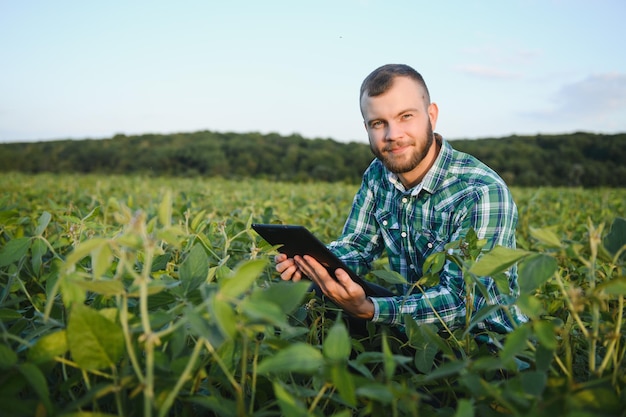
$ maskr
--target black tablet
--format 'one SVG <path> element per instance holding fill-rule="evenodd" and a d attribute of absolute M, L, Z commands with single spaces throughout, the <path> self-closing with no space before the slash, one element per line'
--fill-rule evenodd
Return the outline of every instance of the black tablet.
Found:
<path fill-rule="evenodd" d="M 349 268 L 336 256 L 318 239 L 307 229 L 303 226 L 297 225 L 265 224 L 252 224 L 252 228 L 264 239 L 273 246 L 280 245 L 278 251 L 292 258 L 296 255 L 308 255 L 313 257 L 328 270 L 331 276 L 335 277 L 334 272 L 338 267 L 345 270 L 355 282 L 362 286 L 367 296 L 376 296 L 377 292 L 355 273 Z"/>

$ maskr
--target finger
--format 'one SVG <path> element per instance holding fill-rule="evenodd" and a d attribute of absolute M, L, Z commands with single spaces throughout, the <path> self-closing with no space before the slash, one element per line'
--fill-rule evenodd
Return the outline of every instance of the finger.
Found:
<path fill-rule="evenodd" d="M 296 270 L 293 275 L 291 279 L 293 282 L 297 282 L 301 280 L 303 277 L 303 275 L 299 269 L 296 269 Z"/>
<path fill-rule="evenodd" d="M 303 257 L 296 257 L 296 261 L 301 271 L 312 279 L 325 294 L 333 298 L 337 288 L 339 286 L 336 280 L 332 277 L 327 269 L 311 256 L 306 255 Z"/>
<path fill-rule="evenodd" d="M 293 259 L 288 259 L 276 264 L 276 271 L 280 273 L 284 272 L 284 271 L 293 266 L 295 266 L 295 263 Z"/>
<path fill-rule="evenodd" d="M 335 274 L 337 280 L 349 295 L 354 296 L 360 296 L 362 292 L 365 295 L 364 291 L 360 285 L 353 281 L 349 274 L 342 269 L 336 269 Z"/>
<path fill-rule="evenodd" d="M 280 253 L 276 255 L 275 255 L 274 259 L 276 264 L 283 262 L 288 258 L 286 254 Z"/>

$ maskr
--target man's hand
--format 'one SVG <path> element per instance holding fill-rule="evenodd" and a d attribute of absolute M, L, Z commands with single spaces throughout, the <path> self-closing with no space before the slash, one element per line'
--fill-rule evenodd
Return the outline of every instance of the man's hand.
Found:
<path fill-rule="evenodd" d="M 275 256 L 276 269 L 281 275 L 281 279 L 286 281 L 291 280 L 295 282 L 300 281 L 304 276 L 299 268 L 296 264 L 293 258 L 288 258 L 286 254 L 281 253 Z"/>
<path fill-rule="evenodd" d="M 374 306 L 371 300 L 368 299 L 362 287 L 351 279 L 347 272 L 342 269 L 335 270 L 336 281 L 321 264 L 311 256 L 306 255 L 303 257 L 297 256 L 293 259 L 295 268 L 298 268 L 297 273 L 306 275 L 317 284 L 324 294 L 352 316 L 368 320 L 372 319 L 374 314 Z M 283 271 L 290 271 L 291 266 L 287 266 Z"/>

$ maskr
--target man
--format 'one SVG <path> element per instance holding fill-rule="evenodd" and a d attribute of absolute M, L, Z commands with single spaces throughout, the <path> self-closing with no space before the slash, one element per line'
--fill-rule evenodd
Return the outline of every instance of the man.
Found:
<path fill-rule="evenodd" d="M 366 171 L 340 238 L 329 245 L 332 251 L 360 276 L 368 272 L 372 261 L 386 251 L 391 268 L 412 283 L 420 279 L 425 259 L 431 254 L 444 250 L 444 244 L 464 238 L 472 227 L 480 239 L 486 239 L 488 248 L 498 245 L 515 248 L 515 229 L 517 222 L 517 210 L 507 186 L 497 174 L 472 156 L 456 151 L 438 134 L 434 133 L 438 116 L 438 106 L 431 102 L 427 87 L 421 75 L 407 65 L 385 65 L 373 71 L 363 82 L 360 92 L 360 106 L 371 149 L 376 158 Z M 447 262 L 440 274 L 440 283 L 423 291 L 411 291 L 411 285 L 404 286 L 404 294 L 387 297 L 367 297 L 361 287 L 350 279 L 346 272 L 340 269 L 335 272 L 336 280 L 311 256 L 288 258 L 279 254 L 276 258 L 276 268 L 282 279 L 296 281 L 305 276 L 310 278 L 326 296 L 353 317 L 403 328 L 405 313 L 411 316 L 419 323 L 445 323 L 450 327 L 464 322 L 466 313 L 464 281 L 460 270 L 453 262 Z M 499 310 L 485 319 L 479 328 L 508 333 L 514 326 L 506 312 Z M 492 280 L 487 278 L 488 301 L 478 292 L 474 306 L 474 312 L 486 303 L 505 303 L 508 297 L 499 293 Z M 513 268 L 508 274 L 511 295 L 518 292 L 516 272 Z M 511 308 L 513 319 L 518 322 L 526 320 L 516 309 Z"/>

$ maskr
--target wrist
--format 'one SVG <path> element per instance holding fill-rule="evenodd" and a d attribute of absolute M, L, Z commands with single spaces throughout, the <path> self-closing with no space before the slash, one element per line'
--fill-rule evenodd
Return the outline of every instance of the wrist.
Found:
<path fill-rule="evenodd" d="M 373 304 L 372 300 L 368 297 L 366 297 L 360 308 L 358 314 L 357 312 L 357 317 L 366 320 L 372 320 L 374 316 L 375 310 L 374 304 Z"/>

